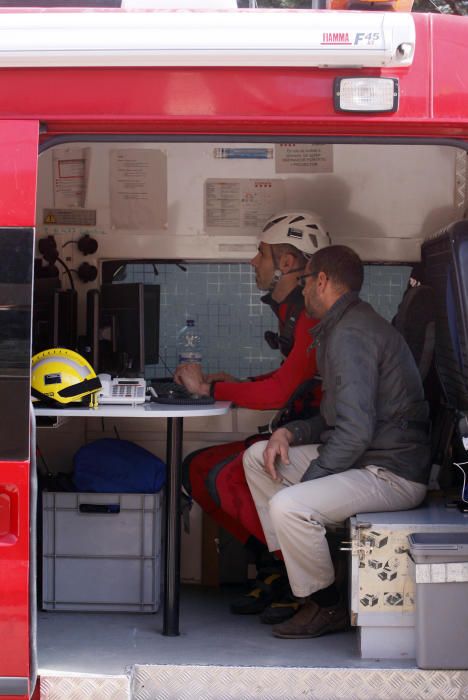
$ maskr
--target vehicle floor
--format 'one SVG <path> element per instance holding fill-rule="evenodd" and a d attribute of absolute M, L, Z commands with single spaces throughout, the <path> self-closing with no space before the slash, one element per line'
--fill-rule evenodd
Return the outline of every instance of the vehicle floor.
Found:
<path fill-rule="evenodd" d="M 231 587 L 219 589 L 183 586 L 181 594 L 180 637 L 166 637 L 162 635 L 163 616 L 161 611 L 155 614 L 40 612 L 38 618 L 39 700 L 410 700 L 466 700 L 468 696 L 468 671 L 423 670 L 416 668 L 414 659 L 359 659 L 358 634 L 356 629 L 320 638 L 300 640 L 282 640 L 273 637 L 269 626 L 262 625 L 257 616 L 234 616 L 229 613 L 229 601 L 240 592 Z"/>
<path fill-rule="evenodd" d="M 358 636 L 355 629 L 315 639 L 285 640 L 273 638 L 270 625 L 261 624 L 257 615 L 240 616 L 229 613 L 229 602 L 240 592 L 235 587 L 211 588 L 187 585 L 182 587 L 180 611 L 180 637 L 166 637 L 162 635 L 163 614 L 161 610 L 155 614 L 63 612 L 38 612 L 38 660 L 40 673 L 76 673 L 116 675 L 127 673 L 133 665 L 166 664 L 233 666 L 350 668 L 395 669 L 415 668 L 414 660 L 360 659 L 358 649 Z"/>

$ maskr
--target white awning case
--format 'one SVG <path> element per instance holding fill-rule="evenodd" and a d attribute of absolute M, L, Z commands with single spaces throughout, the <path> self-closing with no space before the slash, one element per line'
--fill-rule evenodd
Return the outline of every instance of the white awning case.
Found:
<path fill-rule="evenodd" d="M 122 10 L 100 11 L 44 11 L 38 12 L 0 12 L 0 67 L 28 66 L 237 66 L 358 67 L 409 66 L 414 58 L 415 30 L 413 18 L 409 13 L 298 11 L 128 11 Z"/>

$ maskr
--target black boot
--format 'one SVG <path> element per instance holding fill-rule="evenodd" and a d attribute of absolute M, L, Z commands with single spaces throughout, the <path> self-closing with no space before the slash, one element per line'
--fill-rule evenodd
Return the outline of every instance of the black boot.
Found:
<path fill-rule="evenodd" d="M 280 565 L 259 570 L 252 590 L 233 601 L 230 606 L 231 613 L 236 614 L 256 614 L 260 613 L 269 605 L 283 596 L 285 590 L 288 586 L 288 581 L 284 566 L 281 566 L 282 562 L 275 562 Z"/>

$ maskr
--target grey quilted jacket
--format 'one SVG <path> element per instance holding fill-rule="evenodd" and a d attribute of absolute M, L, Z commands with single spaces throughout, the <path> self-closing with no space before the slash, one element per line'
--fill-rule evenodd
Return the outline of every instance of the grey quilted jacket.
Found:
<path fill-rule="evenodd" d="M 353 291 L 341 296 L 312 332 L 313 344 L 317 350 L 317 366 L 324 385 L 319 417 L 308 420 L 291 422 L 285 426 L 294 434 L 293 445 L 321 442 L 318 458 L 312 461 L 302 480 L 310 480 L 349 469 L 375 465 L 383 467 L 411 481 L 427 483 L 430 465 L 428 406 L 424 398 L 420 375 L 410 350 L 400 333 L 378 314 Z"/>

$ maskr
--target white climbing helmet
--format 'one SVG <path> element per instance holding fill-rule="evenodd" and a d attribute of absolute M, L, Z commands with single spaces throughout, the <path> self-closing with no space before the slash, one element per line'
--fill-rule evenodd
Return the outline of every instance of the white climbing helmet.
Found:
<path fill-rule="evenodd" d="M 271 217 L 266 223 L 258 237 L 259 241 L 270 245 L 283 244 L 290 244 L 302 252 L 307 258 L 319 250 L 331 244 L 330 237 L 319 215 L 310 211 L 302 211 L 300 212 L 281 212 Z"/>

